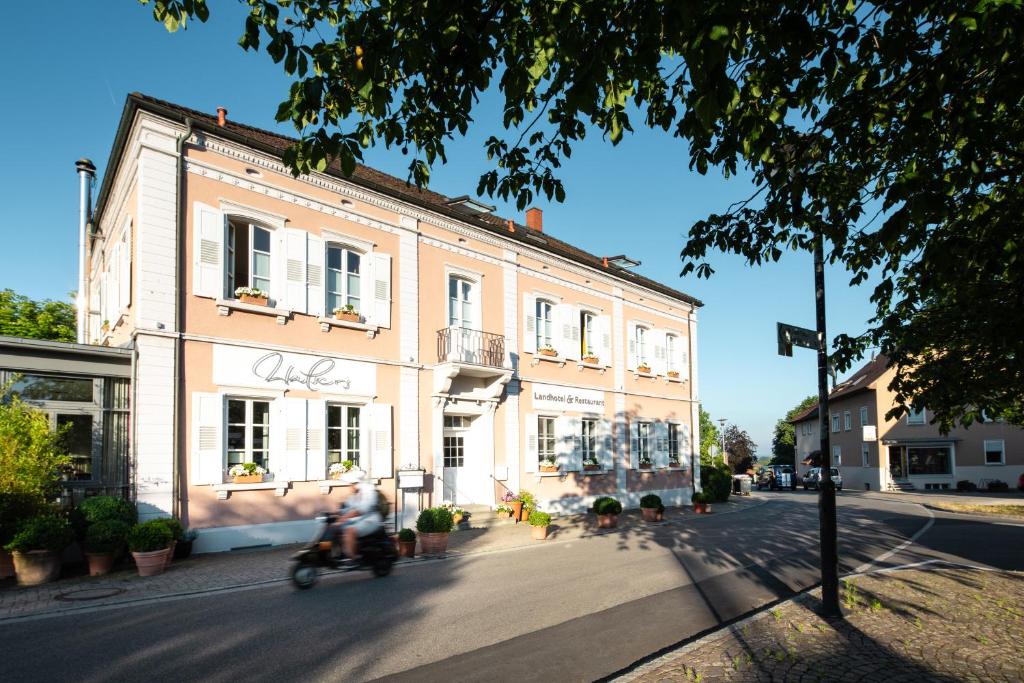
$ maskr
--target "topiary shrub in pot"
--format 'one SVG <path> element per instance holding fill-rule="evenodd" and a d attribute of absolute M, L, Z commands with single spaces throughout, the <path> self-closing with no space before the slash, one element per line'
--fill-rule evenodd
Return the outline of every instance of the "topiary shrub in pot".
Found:
<path fill-rule="evenodd" d="M 0 493 L 0 580 L 15 576 L 15 571 L 12 554 L 5 548 L 13 539 L 22 524 L 27 520 L 43 512 L 44 505 L 38 495 L 22 492 L 8 491 Z"/>
<path fill-rule="evenodd" d="M 176 545 L 178 541 L 182 536 L 184 532 L 184 527 L 178 519 L 173 517 L 158 518 L 154 521 L 164 524 L 171 533 L 172 537 L 167 550 L 167 554 L 165 568 L 170 565 L 175 553 Z"/>
<path fill-rule="evenodd" d="M 614 498 L 607 496 L 603 496 L 596 499 L 593 505 L 593 509 L 598 518 L 598 528 L 613 528 L 617 527 L 618 516 L 622 511 L 622 505 Z"/>
<path fill-rule="evenodd" d="M 85 541 L 85 552 L 91 576 L 99 576 L 108 573 L 114 564 L 116 556 L 121 554 L 131 527 L 126 523 L 118 519 L 103 519 L 89 525 L 86 532 Z"/>
<path fill-rule="evenodd" d="M 26 586 L 38 585 L 55 580 L 60 574 L 60 554 L 75 538 L 67 520 L 54 514 L 42 514 L 24 521 L 15 536 L 5 547 L 12 552 L 15 569 L 19 585 Z"/>
<path fill-rule="evenodd" d="M 705 514 L 710 512 L 710 497 L 704 492 L 694 492 L 691 498 L 694 507 L 694 511 L 699 514 Z"/>
<path fill-rule="evenodd" d="M 419 533 L 421 552 L 426 555 L 440 555 L 446 552 L 450 532 L 455 525 L 450 511 L 443 506 L 434 508 L 429 508 L 422 511 L 417 519 L 416 528 Z"/>
<path fill-rule="evenodd" d="M 412 529 L 404 528 L 399 531 L 398 540 L 399 556 L 411 558 L 415 557 L 416 539 L 416 534 Z"/>
<path fill-rule="evenodd" d="M 136 563 L 139 576 L 153 576 L 163 572 L 166 564 L 168 548 L 172 539 L 172 533 L 163 520 L 155 519 L 137 525 L 130 530 L 128 537 L 128 544 Z"/>
<path fill-rule="evenodd" d="M 661 521 L 663 517 L 664 509 L 661 498 L 654 494 L 648 494 L 641 497 L 640 504 L 641 511 L 644 521 L 649 522 Z"/>
<path fill-rule="evenodd" d="M 532 538 L 536 540 L 546 540 L 551 519 L 551 514 L 540 511 L 532 511 L 529 516 L 528 521 L 531 527 Z"/>

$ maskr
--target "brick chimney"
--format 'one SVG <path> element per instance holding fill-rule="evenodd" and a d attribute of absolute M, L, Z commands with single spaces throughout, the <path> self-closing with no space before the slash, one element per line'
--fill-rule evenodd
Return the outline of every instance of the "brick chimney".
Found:
<path fill-rule="evenodd" d="M 526 210 L 526 222 L 528 227 L 543 233 L 543 213 L 541 209 L 531 207 Z"/>
<path fill-rule="evenodd" d="M 216 112 L 217 110 L 217 118 L 218 126 L 223 127 L 226 122 L 226 118 L 228 111 L 224 106 L 218 106 Z"/>

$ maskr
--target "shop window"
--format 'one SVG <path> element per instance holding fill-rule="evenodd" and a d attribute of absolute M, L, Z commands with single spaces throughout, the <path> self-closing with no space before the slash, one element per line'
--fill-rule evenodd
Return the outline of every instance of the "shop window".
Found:
<path fill-rule="evenodd" d="M 843 417 L 844 423 L 844 431 L 851 431 L 852 427 L 852 417 L 850 411 L 844 411 Z"/>
<path fill-rule="evenodd" d="M 1004 440 L 985 440 L 983 445 L 986 465 L 1001 465 L 1005 464 L 1005 447 Z"/>
<path fill-rule="evenodd" d="M 22 374 L 11 384 L 10 393 L 19 396 L 22 400 L 33 401 L 83 402 L 90 403 L 94 402 L 94 380 L 87 378 L 62 377 L 32 374 Z"/>
<path fill-rule="evenodd" d="M 269 293 L 271 286 L 271 249 L 272 239 L 270 230 L 251 224 L 229 220 L 226 250 L 227 276 L 227 298 L 235 298 L 235 290 L 243 286 Z"/>
<path fill-rule="evenodd" d="M 539 351 L 545 348 L 553 348 L 553 313 L 554 307 L 552 303 L 546 300 L 538 299 L 536 302 L 536 349 Z"/>
<path fill-rule="evenodd" d="M 355 406 L 328 404 L 327 409 L 327 469 L 333 464 L 351 460 L 354 468 L 360 469 L 361 435 L 361 407 Z"/>
<path fill-rule="evenodd" d="M 668 431 L 668 458 L 670 466 L 674 466 L 679 465 L 680 461 L 679 434 L 679 425 L 674 423 L 668 423 L 667 427 Z"/>
<path fill-rule="evenodd" d="M 58 431 L 63 431 L 62 445 L 70 459 L 72 470 L 71 478 L 75 481 L 91 481 L 94 477 L 94 467 L 97 453 L 95 446 L 94 430 L 98 425 L 94 425 L 94 416 L 90 414 L 79 414 L 57 413 L 55 417 L 55 426 Z"/>
<path fill-rule="evenodd" d="M 909 474 L 914 475 L 950 475 L 950 449 L 946 447 L 907 447 L 907 455 Z"/>
<path fill-rule="evenodd" d="M 362 269 L 362 254 L 345 246 L 329 245 L 327 251 L 326 310 L 329 314 L 350 304 L 357 312 L 361 312 L 362 291 L 361 287 Z"/>
<path fill-rule="evenodd" d="M 911 408 L 907 415 L 906 420 L 906 425 L 921 425 L 925 424 L 925 411 L 922 407 L 921 409 Z"/>
<path fill-rule="evenodd" d="M 269 471 L 270 435 L 270 402 L 263 400 L 229 398 L 227 402 L 227 467 L 237 464 L 251 462 L 261 466 Z"/>
<path fill-rule="evenodd" d="M 555 430 L 555 417 L 538 417 L 538 460 L 541 461 L 549 460 L 553 461 L 556 459 L 555 452 L 555 445 L 556 441 Z"/>
<path fill-rule="evenodd" d="M 598 462 L 597 451 L 597 421 L 593 419 L 583 419 L 581 422 L 581 447 L 583 464 L 593 464 Z"/>
<path fill-rule="evenodd" d="M 594 356 L 598 356 L 597 329 L 596 316 L 589 312 L 583 311 L 580 318 L 581 340 L 581 357 Z"/>

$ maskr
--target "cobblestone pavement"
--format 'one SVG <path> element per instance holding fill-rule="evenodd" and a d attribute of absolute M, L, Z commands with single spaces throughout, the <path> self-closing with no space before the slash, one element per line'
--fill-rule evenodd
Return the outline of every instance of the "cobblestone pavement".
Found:
<path fill-rule="evenodd" d="M 841 592 L 846 620 L 824 620 L 813 611 L 821 591 L 789 601 L 653 660 L 617 680 L 634 681 L 1024 681 L 1024 574 L 934 565 L 930 568 L 863 575 L 843 582 Z"/>
<path fill-rule="evenodd" d="M 13 579 L 0 580 L 0 620 L 77 610 L 214 591 L 233 590 L 288 580 L 289 557 L 299 546 L 282 546 L 272 548 L 199 555 L 175 562 L 162 574 L 152 577 L 139 577 L 130 559 L 109 575 L 98 577 L 74 575 L 73 568 L 65 567 L 64 578 L 52 583 L 34 587 L 18 587 Z M 532 540 L 529 526 L 524 523 L 500 522 L 486 528 L 455 531 L 450 537 L 448 559 L 485 552 L 515 551 L 542 543 Z M 594 515 L 577 515 L 555 518 L 548 542 L 559 542 L 612 533 L 629 534 L 631 529 L 644 524 L 636 511 L 622 515 L 619 530 L 597 530 Z M 669 508 L 663 527 L 699 525 L 704 519 L 689 509 Z M 756 496 L 716 506 L 715 516 L 741 510 L 765 502 Z M 423 558 L 417 558 L 406 562 L 420 562 Z"/>

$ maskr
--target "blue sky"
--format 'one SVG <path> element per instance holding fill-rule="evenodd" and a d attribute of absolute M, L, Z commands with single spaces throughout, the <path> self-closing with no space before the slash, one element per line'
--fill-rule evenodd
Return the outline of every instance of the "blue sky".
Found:
<path fill-rule="evenodd" d="M 137 91 L 212 113 L 219 104 L 227 107 L 231 119 L 293 135 L 289 127 L 276 125 L 272 115 L 287 92 L 287 79 L 265 54 L 244 53 L 235 43 L 241 31 L 241 8 L 230 2 L 214 2 L 212 20 L 171 36 L 152 19 L 149 9 L 129 2 L 88 3 L 63 0 L 46 4 L 50 15 L 43 30 L 29 30 L 40 23 L 39 9 L 25 3 L 9 6 L 0 33 L 0 60 L 7 105 L 0 109 L 0 124 L 8 133 L 0 176 L 0 189 L 7 210 L 0 222 L 5 247 L 0 253 L 0 286 L 37 298 L 62 298 L 77 285 L 77 182 L 73 162 L 84 155 L 92 159 L 103 174 L 126 93 Z M 749 194 L 750 186 L 743 176 L 727 180 L 713 170 L 703 177 L 688 170 L 686 145 L 665 135 L 641 130 L 614 149 L 594 134 L 578 146 L 560 173 L 568 191 L 565 204 L 541 202 L 546 231 L 599 255 L 625 253 L 643 262 L 638 271 L 701 299 L 706 306 L 699 313 L 700 398 L 714 418 L 723 417 L 749 431 L 763 455 L 769 454 L 774 422 L 805 396 L 816 392 L 815 353 L 799 348 L 792 359 L 777 356 L 775 322 L 814 326 L 813 272 L 809 253 L 789 253 L 777 264 L 750 269 L 738 256 L 716 254 L 710 259 L 717 272 L 709 281 L 680 276 L 679 252 L 691 223 Z M 474 194 L 479 174 L 489 167 L 481 142 L 490 134 L 500 134 L 500 117 L 493 98 L 486 98 L 468 138 L 448 145 L 448 166 L 434 168 L 431 187 L 447 195 Z M 862 332 L 872 312 L 869 286 L 850 288 L 845 273 L 835 268 L 827 273 L 829 334 Z M 380 148 L 367 153 L 367 164 L 405 178 L 407 159 Z M 520 211 L 497 200 L 485 200 L 498 205 L 498 213 L 525 221 Z"/>

